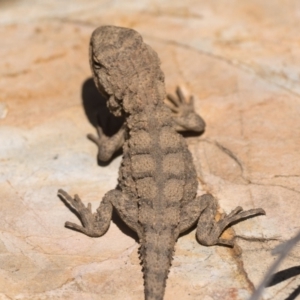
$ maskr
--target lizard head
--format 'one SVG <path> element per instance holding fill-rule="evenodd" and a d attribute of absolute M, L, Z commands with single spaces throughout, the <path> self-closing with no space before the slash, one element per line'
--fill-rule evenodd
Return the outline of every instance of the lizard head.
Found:
<path fill-rule="evenodd" d="M 143 42 L 142 36 L 133 29 L 111 26 L 100 26 L 93 32 L 90 43 L 90 64 L 92 71 L 94 80 L 98 90 L 108 98 L 107 106 L 114 115 L 119 116 L 124 112 L 129 113 L 143 109 L 144 103 L 144 99 L 147 99 L 147 92 L 151 91 L 151 95 L 157 102 L 162 101 L 165 97 L 164 76 L 160 68 L 160 61 L 155 51 Z"/>

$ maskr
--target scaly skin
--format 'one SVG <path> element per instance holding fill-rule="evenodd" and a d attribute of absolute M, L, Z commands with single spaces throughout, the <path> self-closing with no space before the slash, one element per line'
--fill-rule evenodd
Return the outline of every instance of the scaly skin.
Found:
<path fill-rule="evenodd" d="M 216 199 L 208 194 L 196 198 L 198 182 L 191 155 L 183 138 L 176 131 L 191 130 L 200 132 L 204 130 L 205 124 L 201 117 L 194 112 L 192 99 L 186 101 L 180 89 L 176 90 L 177 96 L 167 95 L 169 101 L 165 103 L 165 93 L 164 78 L 157 55 L 149 46 L 144 43 L 141 36 L 135 30 L 111 26 L 104 26 L 96 29 L 92 35 L 90 47 L 90 62 L 95 83 L 101 93 L 108 97 L 108 108 L 116 116 L 124 115 L 126 121 L 117 134 L 110 138 L 106 137 L 99 126 L 98 131 L 99 137 L 88 135 L 99 147 L 99 160 L 108 161 L 119 148 L 123 145 L 123 158 L 120 169 L 118 187 L 105 195 L 96 213 L 92 213 L 90 203 L 86 208 L 77 195 L 73 198 L 61 189 L 58 194 L 78 211 L 83 227 L 66 221 L 66 227 L 74 229 L 93 237 L 98 237 L 104 234 L 109 228 L 113 207 L 126 224 L 138 234 L 141 246 L 140 254 L 142 259 L 145 284 L 145 300 L 162 300 L 176 240 L 180 233 L 197 223 L 197 240 L 207 246 L 219 244 L 232 245 L 232 241 L 220 239 L 220 235 L 228 225 L 239 220 L 265 213 L 261 208 L 244 211 L 240 206 L 216 223 L 217 204 Z"/>

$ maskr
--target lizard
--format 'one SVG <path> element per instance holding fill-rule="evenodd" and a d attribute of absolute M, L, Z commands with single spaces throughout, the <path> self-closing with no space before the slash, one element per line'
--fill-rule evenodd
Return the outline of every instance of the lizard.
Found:
<path fill-rule="evenodd" d="M 123 155 L 120 168 L 117 187 L 105 194 L 96 212 L 92 213 L 92 208 L 89 202 L 86 207 L 77 194 L 73 198 L 61 188 L 58 192 L 59 196 L 78 212 L 82 226 L 71 222 L 65 222 L 66 227 L 83 233 L 91 237 L 100 237 L 108 230 L 114 208 L 125 224 L 137 233 L 140 245 L 140 255 L 143 268 L 145 300 L 163 300 L 166 282 L 176 241 L 181 233 L 197 224 L 196 237 L 200 244 L 208 246 L 219 245 L 233 246 L 233 241 L 221 238 L 222 232 L 231 224 L 252 216 L 266 214 L 262 207 L 245 211 L 239 206 L 227 215 L 223 213 L 217 222 L 215 218 L 218 208 L 217 199 L 210 194 L 197 196 L 198 180 L 191 154 L 184 139 L 178 132 L 188 130 L 204 132 L 205 122 L 194 110 L 193 99 L 186 100 L 181 90 L 177 88 L 177 97 L 168 95 L 166 104 L 166 97 L 164 75 L 160 67 L 160 61 L 156 52 L 144 42 L 141 35 L 133 29 L 113 26 L 101 26 L 93 31 L 90 42 L 90 64 L 95 84 L 100 93 L 107 98 L 107 105 L 111 113 L 116 116 L 123 116 L 125 120 L 119 131 L 109 138 L 104 134 L 102 128 L 98 125 L 98 137 L 88 135 L 98 146 L 98 159 L 108 162 L 117 150 L 123 147 Z"/>

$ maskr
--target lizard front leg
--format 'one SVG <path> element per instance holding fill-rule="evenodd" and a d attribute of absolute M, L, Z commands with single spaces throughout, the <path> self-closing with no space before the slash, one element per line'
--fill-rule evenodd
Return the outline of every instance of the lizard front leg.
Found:
<path fill-rule="evenodd" d="M 175 123 L 175 128 L 177 132 L 186 131 L 203 132 L 205 128 L 205 123 L 203 119 L 195 112 L 194 105 L 194 99 L 191 95 L 188 102 L 179 87 L 177 87 L 176 92 L 177 97 L 169 93 L 167 96 L 168 101 L 165 101 L 165 103 L 171 110 L 173 114 L 173 119 Z"/>
<path fill-rule="evenodd" d="M 82 226 L 66 221 L 65 226 L 69 228 L 74 229 L 92 237 L 100 237 L 108 230 L 112 215 L 113 207 L 115 208 L 123 221 L 132 229 L 137 232 L 140 237 L 141 235 L 141 229 L 138 223 L 138 207 L 136 201 L 132 201 L 124 194 L 118 190 L 112 190 L 105 194 L 96 213 L 92 213 L 92 208 L 89 202 L 86 208 L 77 194 L 73 198 L 67 193 L 64 190 L 60 189 L 57 194 L 75 209 L 79 216 L 82 224 Z"/>
<path fill-rule="evenodd" d="M 106 136 L 103 131 L 101 126 L 97 124 L 97 127 L 98 137 L 97 137 L 92 134 L 88 134 L 88 138 L 94 142 L 98 147 L 98 159 L 103 162 L 106 162 L 110 160 L 114 153 L 122 147 L 124 143 L 125 139 L 125 124 L 123 124 L 119 131 L 111 137 Z"/>
<path fill-rule="evenodd" d="M 212 195 L 208 194 L 204 194 L 193 201 L 189 203 L 183 207 L 181 215 L 180 228 L 180 232 L 185 231 L 198 221 L 196 235 L 199 242 L 204 245 L 209 246 L 219 244 L 221 244 L 229 246 L 233 246 L 233 241 L 227 240 L 220 238 L 221 234 L 228 226 L 234 222 L 239 222 L 246 218 L 251 217 L 258 215 L 265 214 L 264 210 L 260 208 L 243 211 L 243 207 L 238 207 L 228 214 L 222 214 L 220 220 L 216 221 L 215 217 L 217 213 L 217 201 Z"/>

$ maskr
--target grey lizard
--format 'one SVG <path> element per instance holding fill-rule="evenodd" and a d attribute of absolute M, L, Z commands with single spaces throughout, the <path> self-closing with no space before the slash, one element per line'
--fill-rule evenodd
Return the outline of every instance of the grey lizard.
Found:
<path fill-rule="evenodd" d="M 166 96 L 165 92 L 164 75 L 160 68 L 160 61 L 155 51 L 143 41 L 141 35 L 134 30 L 112 26 L 101 26 L 93 32 L 90 43 L 90 63 L 95 83 L 99 91 L 108 98 L 107 105 L 112 114 L 125 117 L 125 123 L 113 137 L 106 136 L 98 125 L 98 137 L 88 135 L 99 147 L 98 158 L 103 161 L 108 161 L 119 148 L 123 146 L 123 159 L 119 170 L 118 187 L 105 194 L 96 213 L 92 213 L 91 204 L 84 205 L 78 195 L 72 197 L 60 189 L 58 194 L 75 209 L 80 217 L 82 226 L 69 222 L 64 223 L 66 227 L 74 229 L 92 237 L 100 237 L 108 230 L 114 208 L 123 221 L 138 234 L 140 245 L 140 253 L 143 267 L 145 300 L 163 300 L 167 276 L 170 268 L 175 244 L 179 235 L 197 223 L 196 238 L 202 244 L 208 246 L 219 244 L 232 246 L 234 242 L 220 238 L 224 229 L 232 223 L 257 215 L 266 213 L 261 208 L 245 211 L 239 206 L 227 215 L 223 214 L 220 220 L 216 221 L 217 201 L 210 193 L 196 197 L 198 182 L 191 154 L 184 139 L 177 131 L 192 130 L 199 132 L 204 130 L 205 124 L 201 117 L 194 112 L 192 99 L 186 100 L 179 88 L 176 96 L 167 95 L 169 108 L 165 103 Z"/>

